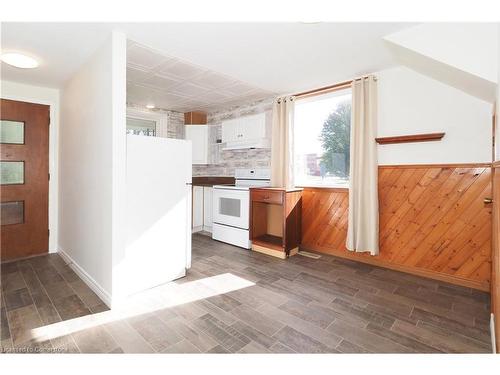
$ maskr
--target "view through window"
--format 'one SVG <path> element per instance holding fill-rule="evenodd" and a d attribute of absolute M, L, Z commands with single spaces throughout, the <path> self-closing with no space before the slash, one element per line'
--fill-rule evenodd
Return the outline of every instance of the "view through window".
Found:
<path fill-rule="evenodd" d="M 332 93 L 299 100 L 295 101 L 294 136 L 294 177 L 296 186 L 312 186 L 347 187 L 349 181 L 351 102 L 351 89 L 346 89 Z"/>
<path fill-rule="evenodd" d="M 127 130 L 127 134 L 141 135 L 148 136 L 155 136 L 156 132 L 156 121 L 136 118 L 127 117 L 126 122 Z"/>

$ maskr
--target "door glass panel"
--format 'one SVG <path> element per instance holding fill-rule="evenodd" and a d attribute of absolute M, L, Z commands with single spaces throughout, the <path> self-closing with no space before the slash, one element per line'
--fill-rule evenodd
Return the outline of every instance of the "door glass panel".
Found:
<path fill-rule="evenodd" d="M 24 161 L 0 161 L 0 184 L 3 185 L 20 184 L 24 184 Z"/>
<path fill-rule="evenodd" d="M 240 201 L 239 199 L 229 198 L 220 198 L 220 203 L 219 207 L 220 214 L 226 215 L 229 216 L 237 217 L 239 218 L 241 214 L 240 209 Z"/>
<path fill-rule="evenodd" d="M 7 144 L 24 144 L 24 122 L 13 121 L 9 120 L 0 120 L 0 143 Z"/>
<path fill-rule="evenodd" d="M 0 215 L 1 225 L 19 224 L 24 222 L 24 201 L 15 201 L 11 202 L 2 202 L 0 206 Z"/>

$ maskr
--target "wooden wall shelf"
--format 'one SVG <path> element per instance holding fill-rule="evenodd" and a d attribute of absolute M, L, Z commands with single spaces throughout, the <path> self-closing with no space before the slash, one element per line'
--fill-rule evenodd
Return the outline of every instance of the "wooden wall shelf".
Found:
<path fill-rule="evenodd" d="M 445 133 L 443 132 L 441 133 L 435 133 L 419 134 L 402 136 L 382 137 L 375 139 L 378 144 L 390 144 L 403 143 L 418 142 L 439 141 L 444 137 Z"/>

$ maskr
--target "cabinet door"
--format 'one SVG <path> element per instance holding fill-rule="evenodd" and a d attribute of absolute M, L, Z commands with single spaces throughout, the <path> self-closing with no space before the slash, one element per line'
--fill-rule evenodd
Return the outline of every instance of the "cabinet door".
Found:
<path fill-rule="evenodd" d="M 203 187 L 199 186 L 193 186 L 193 192 L 192 197 L 193 201 L 192 206 L 192 222 L 193 232 L 202 230 L 203 226 L 203 197 L 204 193 L 203 191 Z"/>
<path fill-rule="evenodd" d="M 249 118 L 247 117 L 243 117 L 238 119 L 237 134 L 237 141 L 245 141 L 249 139 L 251 139 L 251 130 L 249 126 Z"/>
<path fill-rule="evenodd" d="M 186 135 L 186 139 L 191 140 L 192 144 L 192 164 L 208 164 L 208 126 L 204 125 L 186 125 L 185 129 Z"/>
<path fill-rule="evenodd" d="M 232 123 L 231 121 L 224 121 L 222 124 L 222 142 L 226 143 L 231 141 Z"/>
<path fill-rule="evenodd" d="M 212 209 L 213 205 L 212 201 L 213 197 L 212 198 L 213 189 L 210 187 L 205 187 L 203 188 L 204 192 L 204 196 L 203 203 L 204 209 L 203 226 L 204 230 L 211 232 L 212 228 Z"/>
<path fill-rule="evenodd" d="M 233 142 L 238 141 L 240 140 L 239 133 L 239 120 L 237 119 L 232 119 L 234 120 L 229 120 L 224 122 L 222 125 L 222 142 L 226 143 L 229 142 Z"/>
<path fill-rule="evenodd" d="M 240 136 L 239 140 L 244 141 L 250 141 L 265 138 L 265 114 L 257 114 L 241 118 L 241 125 L 239 131 Z"/>
<path fill-rule="evenodd" d="M 266 134 L 265 133 L 265 114 L 258 114 L 256 115 L 249 116 L 246 123 L 245 140 L 253 140 L 265 138 Z"/>

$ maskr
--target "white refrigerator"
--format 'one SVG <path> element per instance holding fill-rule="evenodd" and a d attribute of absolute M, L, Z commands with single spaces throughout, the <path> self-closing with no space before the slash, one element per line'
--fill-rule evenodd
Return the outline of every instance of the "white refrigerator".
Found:
<path fill-rule="evenodd" d="M 176 279 L 186 275 L 186 270 L 191 267 L 191 206 L 192 154 L 190 141 L 147 136 L 127 135 L 127 237 L 126 252 L 127 294 L 130 295 Z"/>

